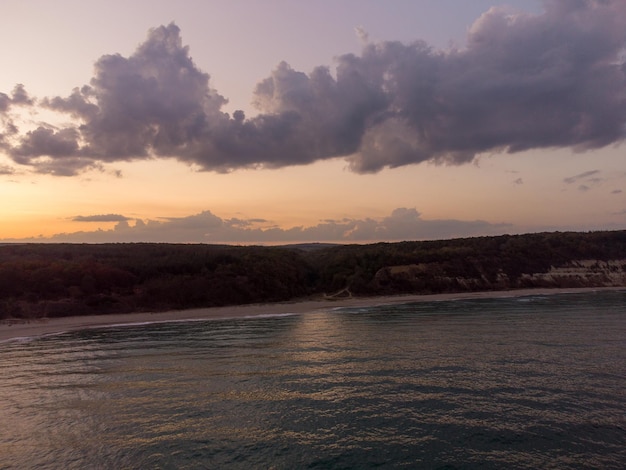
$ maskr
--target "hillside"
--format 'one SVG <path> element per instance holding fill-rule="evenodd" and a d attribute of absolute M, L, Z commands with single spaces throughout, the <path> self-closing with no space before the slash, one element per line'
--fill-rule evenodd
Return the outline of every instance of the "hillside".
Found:
<path fill-rule="evenodd" d="M 144 244 L 10 244 L 0 246 L 0 318 L 30 318 L 146 311 L 283 301 L 308 297 L 335 296 L 364 296 L 500 290 L 536 287 L 581 287 L 626 286 L 626 231 L 581 233 L 546 233 L 417 242 L 381 243 L 366 245 L 301 245 L 277 247 L 206 245 Z"/>

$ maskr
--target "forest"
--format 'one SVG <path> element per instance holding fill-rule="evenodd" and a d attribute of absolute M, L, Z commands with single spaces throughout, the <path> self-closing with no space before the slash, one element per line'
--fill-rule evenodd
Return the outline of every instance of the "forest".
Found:
<path fill-rule="evenodd" d="M 31 318 L 152 311 L 286 301 L 310 298 L 340 298 L 344 296 L 366 296 L 500 290 L 534 287 L 567 287 L 626 286 L 626 231 L 604 231 L 600 232 L 562 232 L 468 238 L 447 240 L 347 245 L 310 244 L 279 246 L 245 246 L 190 244 L 131 243 L 125 244 L 0 244 L 0 319 Z"/>

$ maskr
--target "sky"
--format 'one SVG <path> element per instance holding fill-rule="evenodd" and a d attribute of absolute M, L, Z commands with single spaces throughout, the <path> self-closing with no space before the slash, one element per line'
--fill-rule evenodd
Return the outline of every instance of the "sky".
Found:
<path fill-rule="evenodd" d="M 556 231 L 622 230 L 626 228 L 626 3 L 621 0 L 412 0 L 319 0 L 312 2 L 277 0 L 144 1 L 2 0 L 0 26 L 0 242 L 144 242 L 274 244 L 309 242 L 362 243 Z"/>

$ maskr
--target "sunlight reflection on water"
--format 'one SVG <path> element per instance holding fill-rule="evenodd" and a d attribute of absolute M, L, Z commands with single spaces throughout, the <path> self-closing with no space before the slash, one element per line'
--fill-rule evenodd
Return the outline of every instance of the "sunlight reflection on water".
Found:
<path fill-rule="evenodd" d="M 163 324 L 81 331 L 22 343 L 5 343 L 0 350 L 1 385 L 0 422 L 7 423 L 0 432 L 0 468 L 224 468 L 301 468 L 436 467 L 446 465 L 467 468 L 620 468 L 626 457 L 625 385 L 626 343 L 625 292 L 509 299 L 475 300 L 350 309 L 274 318 Z"/>

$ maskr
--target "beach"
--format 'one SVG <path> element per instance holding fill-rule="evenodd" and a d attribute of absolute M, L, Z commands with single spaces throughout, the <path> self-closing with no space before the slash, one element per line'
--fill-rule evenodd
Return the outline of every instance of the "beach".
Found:
<path fill-rule="evenodd" d="M 0 321 L 0 342 L 30 338 L 78 330 L 103 327 L 179 321 L 198 321 L 269 316 L 273 315 L 302 314 L 327 309 L 421 302 L 484 298 L 515 297 L 534 295 L 545 295 L 586 292 L 605 290 L 623 290 L 625 287 L 609 287 L 579 288 L 520 289 L 512 290 L 437 294 L 334 298 L 325 298 L 275 303 L 240 305 L 157 312 L 147 312 L 101 315 L 72 316 L 68 317 L 32 319 L 28 320 L 14 319 Z"/>

